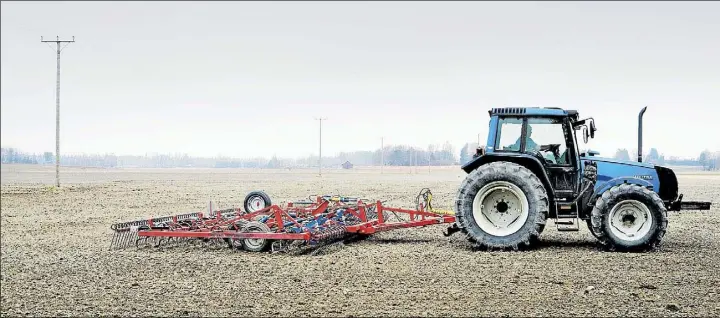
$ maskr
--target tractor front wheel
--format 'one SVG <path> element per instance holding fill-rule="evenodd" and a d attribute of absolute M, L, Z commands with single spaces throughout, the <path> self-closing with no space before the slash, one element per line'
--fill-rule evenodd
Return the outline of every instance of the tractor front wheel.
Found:
<path fill-rule="evenodd" d="M 600 243 L 604 245 L 606 242 L 600 239 L 602 238 L 595 232 L 593 227 L 592 224 L 592 220 L 590 219 L 586 220 L 586 221 L 589 232 L 597 239 L 598 239 Z"/>
<path fill-rule="evenodd" d="M 591 220 L 592 230 L 597 236 L 598 240 L 612 250 L 631 251 L 640 251 L 651 250 L 659 245 L 666 231 L 667 225 L 666 209 L 658 194 L 644 187 L 631 184 L 622 184 L 613 187 L 603 193 L 594 206 Z"/>
<path fill-rule="evenodd" d="M 456 218 L 458 226 L 471 242 L 476 243 L 482 247 L 504 249 L 509 248 L 518 249 L 522 246 L 530 246 L 537 241 L 544 228 L 549 210 L 549 202 L 546 190 L 540 180 L 532 171 L 518 164 L 507 162 L 493 162 L 480 167 L 468 175 L 461 186 L 456 199 Z"/>

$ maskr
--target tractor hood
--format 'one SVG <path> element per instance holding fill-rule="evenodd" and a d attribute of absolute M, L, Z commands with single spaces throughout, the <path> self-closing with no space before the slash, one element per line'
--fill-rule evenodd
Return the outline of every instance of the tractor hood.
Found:
<path fill-rule="evenodd" d="M 597 165 L 597 176 L 596 189 L 602 188 L 606 182 L 610 181 L 617 178 L 631 178 L 640 179 L 651 183 L 654 189 L 659 189 L 659 184 L 658 175 L 654 165 L 646 163 L 627 161 L 591 156 L 586 157 L 584 156 L 580 158 L 584 161 L 594 161 Z"/>
<path fill-rule="evenodd" d="M 592 156 L 584 156 L 580 159 L 584 161 L 587 160 L 598 162 L 602 162 L 610 164 L 615 164 L 632 166 L 645 168 L 654 169 L 655 166 L 651 164 L 641 162 L 631 161 L 620 160 L 609 158 L 598 157 Z"/>
<path fill-rule="evenodd" d="M 597 178 L 596 189 L 602 188 L 606 182 L 610 181 L 617 178 L 634 178 L 644 180 L 650 183 L 664 201 L 671 201 L 676 199 L 678 194 L 678 184 L 676 176 L 672 170 L 668 168 L 647 163 L 632 161 L 619 160 L 592 156 L 581 156 L 582 161 L 594 161 L 597 165 L 598 173 Z"/>

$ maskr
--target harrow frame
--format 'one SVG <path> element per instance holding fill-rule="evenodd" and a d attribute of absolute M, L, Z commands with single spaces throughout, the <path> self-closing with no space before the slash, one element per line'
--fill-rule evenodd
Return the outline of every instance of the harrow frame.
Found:
<path fill-rule="evenodd" d="M 425 202 L 421 202 L 418 195 L 417 209 L 408 209 L 385 206 L 379 199 L 373 203 L 365 203 L 362 199 L 333 196 L 318 196 L 313 200 L 289 202 L 282 206 L 274 204 L 253 212 L 247 212 L 240 208 L 213 211 L 206 215 L 200 212 L 152 218 L 116 224 L 111 227 L 115 232 L 110 248 L 131 246 L 135 238 L 134 246 L 139 246 L 139 242 L 151 239 L 159 240 L 157 247 L 163 239 L 170 241 L 171 238 L 184 239 L 223 240 L 231 247 L 241 247 L 241 240 L 269 240 L 272 251 L 283 250 L 277 245 L 286 247 L 291 243 L 313 247 L 325 243 L 353 236 L 366 237 L 379 232 L 432 225 L 454 223 L 455 217 L 443 212 L 425 210 L 426 206 L 432 209 L 426 195 Z M 246 231 L 244 225 L 262 223 L 271 231 L 261 232 Z M 398 221 L 392 223 L 389 219 L 390 213 L 394 214 Z M 398 214 L 405 215 L 407 219 L 401 218 Z M 314 222 L 315 226 L 307 226 Z"/>

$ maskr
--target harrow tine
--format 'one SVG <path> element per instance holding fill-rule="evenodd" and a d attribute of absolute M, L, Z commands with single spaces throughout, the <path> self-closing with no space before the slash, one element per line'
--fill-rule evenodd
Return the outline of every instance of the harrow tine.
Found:
<path fill-rule="evenodd" d="M 116 242 L 118 238 L 119 235 L 118 232 L 114 232 L 113 234 L 109 248 L 109 250 L 112 250 L 115 245 L 116 247 Z"/>
<path fill-rule="evenodd" d="M 121 249 L 129 247 L 132 241 L 132 238 L 137 236 L 136 232 L 134 232 L 127 230 L 122 230 L 114 232 L 112 239 L 111 238 L 110 250 L 117 249 Z"/>
<path fill-rule="evenodd" d="M 133 240 L 134 239 L 131 232 L 127 231 L 123 234 L 123 247 L 130 247 Z"/>

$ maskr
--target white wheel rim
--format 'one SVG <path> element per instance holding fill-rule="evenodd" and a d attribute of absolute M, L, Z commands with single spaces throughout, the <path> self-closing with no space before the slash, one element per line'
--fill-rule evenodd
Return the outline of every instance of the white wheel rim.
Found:
<path fill-rule="evenodd" d="M 262 197 L 258 196 L 252 196 L 248 201 L 248 212 L 253 212 L 258 211 L 266 207 L 265 202 Z"/>
<path fill-rule="evenodd" d="M 646 205 L 636 200 L 626 200 L 620 202 L 614 206 L 609 215 L 609 229 L 614 236 L 626 241 L 636 241 L 641 240 L 649 233 L 653 223 L 650 211 Z"/>
<path fill-rule="evenodd" d="M 265 239 L 257 238 L 253 239 L 251 238 L 247 238 L 249 239 L 245 239 L 245 244 L 249 247 L 255 249 L 259 248 L 265 243 Z M 263 229 L 255 226 L 253 226 L 248 228 L 246 232 L 252 233 L 265 232 Z"/>
<path fill-rule="evenodd" d="M 475 222 L 482 230 L 491 235 L 496 236 L 507 236 L 515 233 L 522 228 L 529 216 L 529 206 L 527 198 L 523 191 L 517 186 L 511 183 L 503 181 L 496 181 L 490 183 L 482 188 L 476 195 L 473 202 L 473 214 Z"/>

